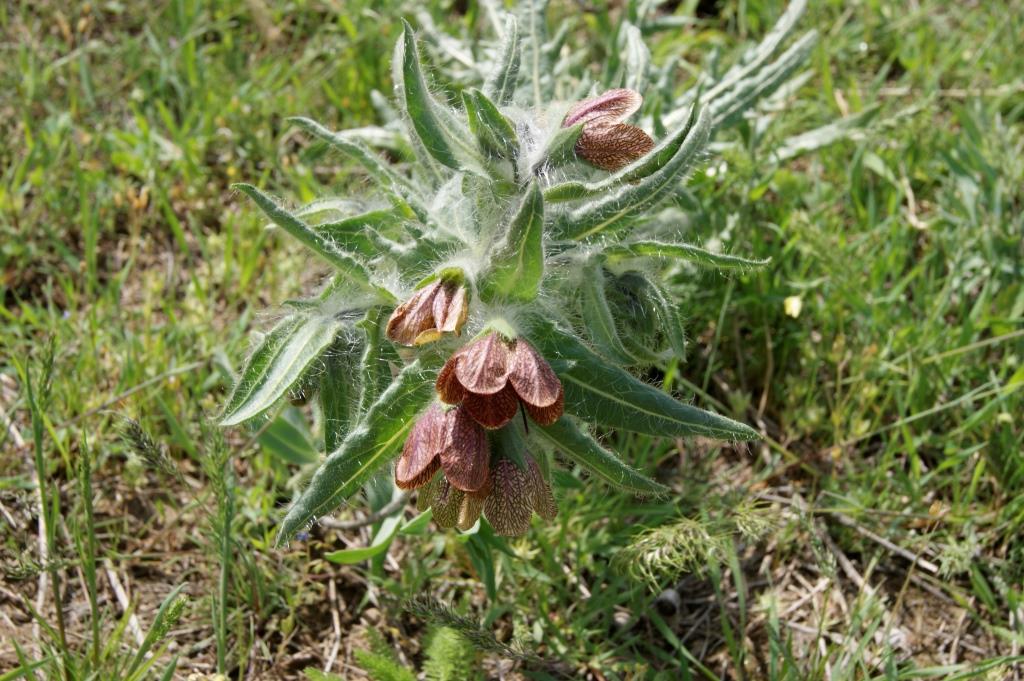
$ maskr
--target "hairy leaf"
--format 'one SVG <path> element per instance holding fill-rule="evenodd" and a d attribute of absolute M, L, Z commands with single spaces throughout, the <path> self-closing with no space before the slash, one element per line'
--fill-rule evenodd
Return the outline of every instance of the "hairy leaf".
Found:
<path fill-rule="evenodd" d="M 392 380 L 390 361 L 398 362 L 399 358 L 391 345 L 384 337 L 384 329 L 388 316 L 381 307 L 368 310 L 365 319 L 356 324 L 366 332 L 364 349 L 359 366 L 361 382 L 357 411 L 359 415 L 364 414 L 376 401 Z"/>
<path fill-rule="evenodd" d="M 399 40 L 395 58 L 401 65 L 402 80 L 400 86 L 406 110 L 413 127 L 424 147 L 434 158 L 444 165 L 457 170 L 460 166 L 447 135 L 439 122 L 435 105 L 424 80 L 416 43 L 412 28 L 405 22 L 403 34 Z"/>
<path fill-rule="evenodd" d="M 750 259 L 728 254 L 712 252 L 690 244 L 652 241 L 638 241 L 610 246 L 602 251 L 609 263 L 624 259 L 646 257 L 680 260 L 685 260 L 720 269 L 747 269 L 764 266 L 770 263 L 770 259 Z"/>
<path fill-rule="evenodd" d="M 501 107 L 510 103 L 517 87 L 520 64 L 520 42 L 518 24 L 514 17 L 509 16 L 505 28 L 505 33 L 497 61 L 486 79 L 483 90 L 484 94 Z"/>
<path fill-rule="evenodd" d="M 357 428 L 351 431 L 338 449 L 327 458 L 314 475 L 309 485 L 291 507 L 281 525 L 277 540 L 278 545 L 285 543 L 301 528 L 330 512 L 359 489 L 380 467 L 386 464 L 398 449 L 412 425 L 416 416 L 432 400 L 434 372 L 425 370 L 418 360 L 406 366 L 368 411 Z"/>
<path fill-rule="evenodd" d="M 394 300 L 393 296 L 385 289 L 371 283 L 370 274 L 364 266 L 349 254 L 343 252 L 324 236 L 313 229 L 279 205 L 275 201 L 255 187 L 247 184 L 236 184 L 232 186 L 248 195 L 267 216 L 276 224 L 335 267 L 352 284 L 366 292 L 371 292 L 386 300 Z"/>
<path fill-rule="evenodd" d="M 293 117 L 288 120 L 353 159 L 365 169 L 387 195 L 393 204 L 407 218 L 416 218 L 427 223 L 429 219 L 429 213 L 418 192 L 413 186 L 411 182 L 396 172 L 386 164 L 373 152 L 362 144 L 346 137 L 341 133 L 336 133 L 326 128 L 315 121 L 304 117 Z"/>
<path fill-rule="evenodd" d="M 322 414 L 325 450 L 330 453 L 335 450 L 349 431 L 356 411 L 356 398 L 354 394 L 358 389 L 361 377 L 356 370 L 357 364 L 354 360 L 353 353 L 344 348 L 338 348 L 337 344 L 324 354 L 325 369 L 320 378 L 319 398 Z"/>
<path fill-rule="evenodd" d="M 583 131 L 584 123 L 578 123 L 571 126 L 559 128 L 551 137 L 539 158 L 534 164 L 532 171 L 536 174 L 543 170 L 558 166 L 575 159 L 575 146 Z"/>
<path fill-rule="evenodd" d="M 621 460 L 617 455 L 603 447 L 591 436 L 583 431 L 570 419 L 564 417 L 554 424 L 547 426 L 538 426 L 535 431 L 539 437 L 555 447 L 567 457 L 610 485 L 642 495 L 659 495 L 670 491 L 666 487 L 644 475 Z"/>
<path fill-rule="evenodd" d="M 618 363 L 628 365 L 640 363 L 640 359 L 632 354 L 623 343 L 607 300 L 605 294 L 606 279 L 603 267 L 599 258 L 593 260 L 584 267 L 582 279 L 580 283 L 582 298 L 582 308 L 584 324 L 592 341 L 606 357 Z"/>
<path fill-rule="evenodd" d="M 538 185 L 534 182 L 523 199 L 509 226 L 505 245 L 493 258 L 490 270 L 481 283 L 481 295 L 486 300 L 509 298 L 524 301 L 533 300 L 537 294 L 543 273 L 543 197 Z"/>
<path fill-rule="evenodd" d="M 221 418 L 221 426 L 237 425 L 257 416 L 277 402 L 303 375 L 309 366 L 315 361 L 334 339 L 341 327 L 339 320 L 317 315 L 294 315 L 283 320 L 265 337 L 260 345 L 253 353 L 243 369 Z"/>
<path fill-rule="evenodd" d="M 455 170 L 467 170 L 486 176 L 485 164 L 471 143 L 466 127 L 444 106 L 434 101 L 424 79 L 416 42 L 411 27 L 403 19 L 404 31 L 396 46 L 395 60 L 402 65 L 399 73 L 401 78 L 398 89 L 413 128 L 423 147 L 432 157 L 445 166 Z"/>
<path fill-rule="evenodd" d="M 518 155 L 518 142 L 514 126 L 482 92 L 472 88 L 463 92 L 463 101 L 466 109 L 470 130 L 476 137 L 481 149 L 489 155 L 511 161 Z"/>
<path fill-rule="evenodd" d="M 758 433 L 745 424 L 680 402 L 663 392 L 640 381 L 621 368 L 613 366 L 580 343 L 575 337 L 559 330 L 548 322 L 538 322 L 537 332 L 529 337 L 548 359 L 566 360 L 565 367 L 559 374 L 565 390 L 565 412 L 590 422 L 624 430 L 668 437 L 684 437 L 701 435 L 723 439 L 748 440 L 759 438 Z"/>

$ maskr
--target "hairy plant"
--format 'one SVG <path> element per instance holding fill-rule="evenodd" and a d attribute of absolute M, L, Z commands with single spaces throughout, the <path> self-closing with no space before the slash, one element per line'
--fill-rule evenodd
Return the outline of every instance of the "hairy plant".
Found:
<path fill-rule="evenodd" d="M 701 158 L 713 130 L 778 86 L 790 63 L 768 61 L 784 34 L 719 79 L 698 79 L 699 91 L 670 102 L 658 93 L 659 116 L 630 122 L 642 106 L 651 67 L 637 57 L 639 32 L 630 30 L 620 69 L 566 101 L 555 96 L 566 59 L 542 30 L 543 4 L 526 3 L 513 14 L 492 8 L 501 37 L 477 87 L 461 89 L 457 108 L 432 90 L 423 71 L 419 46 L 409 25 L 396 45 L 393 66 L 397 112 L 390 127 L 336 133 L 307 118 L 293 123 L 362 166 L 377 192 L 371 198 L 323 199 L 293 211 L 249 184 L 236 185 L 281 229 L 300 241 L 335 270 L 321 293 L 312 299 L 287 301 L 289 312 L 257 343 L 225 407 L 221 424 L 231 426 L 263 418 L 278 401 L 291 394 L 316 395 L 327 456 L 286 514 L 278 538 L 283 542 L 348 499 L 401 451 L 394 473 L 398 487 L 421 490 L 419 502 L 441 527 L 469 528 L 483 515 L 500 535 L 525 533 L 534 513 L 550 519 L 558 512 L 549 482 L 554 451 L 606 483 L 643 495 L 657 495 L 666 489 L 601 445 L 590 432 L 596 426 L 675 438 L 698 435 L 731 440 L 755 439 L 757 433 L 742 423 L 676 400 L 630 373 L 686 352 L 681 306 L 661 278 L 666 263 L 688 261 L 715 268 L 754 267 L 764 263 L 706 250 L 675 238 L 678 227 L 656 219 L 658 207 L 681 192 L 687 173 Z M 392 163 L 371 149 L 370 143 L 390 147 Z"/>

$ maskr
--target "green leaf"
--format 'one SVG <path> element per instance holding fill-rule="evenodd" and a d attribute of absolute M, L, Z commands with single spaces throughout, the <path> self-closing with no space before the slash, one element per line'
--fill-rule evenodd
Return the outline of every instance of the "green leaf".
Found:
<path fill-rule="evenodd" d="M 518 153 L 518 141 L 514 126 L 483 93 L 475 89 L 471 88 L 462 92 L 463 101 L 466 109 L 470 131 L 475 135 L 482 150 L 489 155 L 506 160 L 513 161 Z"/>
<path fill-rule="evenodd" d="M 543 197 L 538 185 L 535 180 L 527 192 L 509 226 L 505 244 L 492 260 L 491 268 L 481 282 L 481 295 L 485 300 L 514 299 L 528 302 L 537 296 L 543 273 Z"/>
<path fill-rule="evenodd" d="M 428 526 L 432 516 L 432 509 L 428 508 L 399 528 L 398 533 L 404 536 L 415 536 L 422 535 Z"/>
<path fill-rule="evenodd" d="M 647 89 L 648 72 L 650 68 L 651 54 L 643 39 L 641 29 L 627 21 L 623 21 L 619 33 L 619 50 L 622 60 L 621 86 L 642 93 Z"/>
<path fill-rule="evenodd" d="M 673 299 L 664 289 L 654 282 L 647 280 L 647 285 L 648 300 L 655 306 L 662 331 L 674 356 L 682 360 L 686 355 L 687 343 L 684 323 L 679 303 Z"/>
<path fill-rule="evenodd" d="M 659 169 L 635 184 L 623 186 L 620 190 L 603 195 L 563 216 L 556 225 L 556 232 L 560 238 L 583 239 L 627 226 L 635 216 L 643 213 L 675 190 L 678 180 L 697 157 L 708 141 L 711 117 L 704 109 L 697 114 L 696 109 L 693 114 L 696 118 L 684 140 L 670 160 Z"/>
<path fill-rule="evenodd" d="M 414 35 L 411 27 L 403 20 L 404 30 L 396 49 L 395 60 L 402 65 L 401 73 L 402 79 L 400 85 L 406 109 L 415 131 L 426 150 L 436 159 L 444 165 L 456 170 L 461 169 L 445 132 L 437 118 L 435 107 L 424 79 Z"/>
<path fill-rule="evenodd" d="M 534 431 L 543 439 L 555 447 L 567 457 L 610 485 L 642 495 L 658 495 L 667 493 L 669 489 L 624 463 L 619 457 L 599 444 L 593 437 L 583 431 L 569 419 L 564 417 L 551 426 L 538 426 Z"/>
<path fill-rule="evenodd" d="M 569 181 L 552 186 L 545 190 L 544 197 L 546 201 L 557 202 L 576 200 L 604 195 L 627 184 L 638 181 L 664 168 L 676 155 L 692 131 L 696 119 L 692 115 L 675 133 L 667 137 L 641 158 L 603 179 L 596 182 Z"/>
<path fill-rule="evenodd" d="M 362 166 L 388 196 L 394 206 L 407 218 L 416 218 L 426 223 L 429 219 L 429 211 L 410 181 L 392 169 L 381 160 L 379 156 L 359 142 L 347 138 L 341 133 L 333 132 L 311 119 L 303 117 L 293 117 L 288 120 L 351 158 Z"/>
<path fill-rule="evenodd" d="M 697 435 L 734 440 L 751 440 L 759 437 L 756 431 L 742 423 L 680 402 L 663 392 L 640 381 L 621 368 L 612 365 L 588 349 L 574 337 L 557 329 L 549 322 L 541 321 L 530 338 L 548 360 L 565 360 L 562 370 L 553 363 L 562 381 L 565 392 L 565 411 L 586 421 L 618 429 L 667 437 L 685 437 Z"/>
<path fill-rule="evenodd" d="M 300 412 L 293 407 L 289 407 L 276 417 L 266 429 L 259 435 L 258 441 L 263 448 L 273 455 L 287 462 L 299 465 L 304 465 L 318 462 L 320 457 L 312 442 L 305 422 Z"/>
<path fill-rule="evenodd" d="M 540 108 L 549 100 L 553 84 L 549 55 L 545 48 L 547 41 L 547 27 L 546 12 L 549 0 L 524 0 L 516 5 L 524 27 L 525 36 L 523 50 L 525 55 L 533 106 Z"/>
<path fill-rule="evenodd" d="M 325 451 L 332 452 L 339 446 L 351 427 L 356 406 L 355 395 L 358 389 L 360 376 L 357 371 L 353 353 L 338 348 L 337 344 L 324 355 L 324 371 L 320 378 L 319 400 L 321 406 Z"/>
<path fill-rule="evenodd" d="M 676 110 L 693 104 L 699 96 L 703 101 L 713 101 L 725 95 L 742 81 L 751 78 L 766 65 L 768 61 L 786 38 L 791 34 L 807 7 L 807 0 L 793 0 L 771 29 L 757 46 L 744 54 L 743 59 L 732 66 L 713 83 L 708 76 L 713 71 L 707 70 L 693 87 L 676 102 Z"/>
<path fill-rule="evenodd" d="M 807 60 L 817 41 L 817 31 L 812 30 L 803 35 L 771 64 L 754 74 L 735 83 L 728 92 L 721 97 L 715 99 L 710 94 L 703 99 L 708 102 L 713 114 L 712 127 L 715 129 L 729 125 L 737 120 L 760 100 L 770 95 L 791 77 Z"/>
<path fill-rule="evenodd" d="M 369 259 L 380 255 L 381 250 L 377 241 L 383 237 L 378 229 L 387 229 L 396 225 L 398 221 L 394 213 L 389 210 L 380 210 L 365 213 L 340 220 L 325 222 L 317 225 L 313 228 L 339 247 Z"/>
<path fill-rule="evenodd" d="M 575 145 L 583 131 L 583 123 L 578 123 L 572 126 L 559 128 L 552 136 L 548 142 L 538 161 L 533 166 L 532 171 L 535 175 L 544 169 L 559 166 L 576 159 Z"/>
<path fill-rule="evenodd" d="M 582 301 L 582 315 L 585 327 L 592 341 L 605 356 L 618 363 L 628 365 L 642 363 L 640 358 L 633 355 L 624 345 L 619 333 L 605 294 L 606 278 L 600 258 L 594 258 L 584 267 L 582 280 L 580 284 Z"/>
<path fill-rule="evenodd" d="M 393 301 L 394 297 L 386 290 L 371 283 L 369 273 L 363 265 L 350 255 L 343 252 L 325 237 L 283 208 L 268 196 L 252 185 L 240 183 L 232 186 L 249 196 L 266 215 L 277 225 L 331 264 L 353 284 L 365 291 L 374 293 L 388 301 Z"/>
<path fill-rule="evenodd" d="M 391 381 L 391 361 L 398 362 L 399 358 L 390 344 L 384 339 L 384 329 L 388 316 L 382 307 L 368 310 L 365 318 L 357 324 L 367 334 L 358 374 L 362 378 L 357 409 L 359 415 L 364 414 L 376 401 Z"/>
<path fill-rule="evenodd" d="M 325 559 L 340 564 L 355 564 L 372 558 L 386 552 L 398 530 L 402 517 L 402 513 L 396 513 L 383 520 L 370 545 L 366 547 L 340 550 L 323 554 Z"/>
<path fill-rule="evenodd" d="M 728 254 L 712 252 L 687 243 L 669 243 L 654 241 L 638 241 L 629 243 L 612 245 L 604 249 L 603 253 L 609 263 L 630 258 L 657 258 L 689 261 L 702 265 L 723 269 L 748 269 L 765 266 L 770 263 L 770 259 L 750 259 Z"/>
<path fill-rule="evenodd" d="M 252 354 L 243 369 L 221 418 L 221 426 L 230 426 L 242 423 L 259 415 L 275 403 L 301 378 L 306 370 L 323 352 L 334 339 L 341 327 L 341 322 L 335 319 L 318 315 L 305 316 L 297 314 L 282 320 L 263 340 L 259 346 Z"/>
<path fill-rule="evenodd" d="M 518 23 L 515 18 L 510 16 L 506 24 L 505 35 L 499 51 L 499 55 L 492 70 L 487 76 L 483 90 L 484 94 L 499 105 L 506 105 L 510 103 L 517 87 L 521 53 Z"/>
<path fill-rule="evenodd" d="M 377 470 L 388 462 L 401 445 L 416 417 L 433 398 L 435 371 L 426 371 L 417 359 L 404 368 L 366 413 L 359 426 L 351 431 L 338 449 L 327 458 L 314 475 L 310 484 L 293 504 L 282 523 L 277 540 L 278 545 L 285 543 L 301 528 L 332 511 L 346 499 L 353 495 Z"/>
<path fill-rule="evenodd" d="M 454 170 L 468 170 L 487 176 L 482 160 L 470 142 L 468 132 L 446 107 L 435 102 L 425 82 L 413 30 L 403 19 L 404 31 L 396 46 L 394 58 L 401 65 L 398 91 L 414 130 L 425 150 L 440 163 Z"/>

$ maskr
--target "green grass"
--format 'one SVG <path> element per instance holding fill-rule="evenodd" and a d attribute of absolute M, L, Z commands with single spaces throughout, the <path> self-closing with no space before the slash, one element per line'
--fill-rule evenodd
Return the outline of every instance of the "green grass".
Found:
<path fill-rule="evenodd" d="M 385 654 L 366 631 L 380 628 L 400 663 L 424 670 L 427 622 L 465 632 L 481 649 L 485 677 L 525 649 L 517 664 L 538 678 L 603 674 L 607 678 L 1006 678 L 1022 642 L 1024 483 L 1024 58 L 1018 45 L 1024 22 L 1022 3 L 816 3 L 803 23 L 822 32 L 809 82 L 780 107 L 766 133 L 744 125 L 691 181 L 692 240 L 772 262 L 766 270 L 724 278 L 685 270 L 675 280 L 687 292 L 691 356 L 667 372 L 672 388 L 761 428 L 768 437 L 747 449 L 619 436 L 629 460 L 675 490 L 664 500 L 635 500 L 572 472 L 555 476 L 560 517 L 490 555 L 478 539 L 435 533 L 396 540 L 387 557 L 349 568 L 324 561 L 324 552 L 369 544 L 374 529 L 318 529 L 283 551 L 272 548 L 275 526 L 303 475 L 276 440 L 232 429 L 221 443 L 209 428 L 253 328 L 268 328 L 279 302 L 314 288 L 325 271 L 308 267 L 297 245 L 272 235 L 228 184 L 244 180 L 305 202 L 358 179 L 286 128 L 285 117 L 308 114 L 336 128 L 371 123 L 370 90 L 388 91 L 388 63 L 401 12 L 367 2 L 329 3 L 183 0 L 155 3 L 9 3 L 0 8 L 0 316 L 0 550 L 4 568 L 0 636 L 16 643 L 0 649 L 0 678 L 124 677 L 152 662 L 149 678 L 221 670 L 234 677 L 293 677 L 330 659 L 341 675 L 360 665 L 351 649 Z M 726 50 L 764 33 L 781 2 L 727 2 L 696 29 L 662 35 L 651 51 L 701 61 L 714 46 Z M 874 106 L 879 109 L 863 136 L 781 162 L 772 153 L 792 135 Z M 422 606 L 411 616 L 402 601 L 426 593 L 454 606 L 462 620 Z M 274 432 L 304 453 L 302 430 L 280 420 Z M 132 447 L 122 436 L 124 416 L 139 420 Z M 786 298 L 803 302 L 798 317 L 785 314 Z M 438 23 L 464 20 L 433 6 Z M 63 619 L 54 610 L 55 586 L 64 600 Z M 127 591 L 128 611 L 115 596 L 114 583 Z M 46 504 L 40 530 L 37 488 Z"/>

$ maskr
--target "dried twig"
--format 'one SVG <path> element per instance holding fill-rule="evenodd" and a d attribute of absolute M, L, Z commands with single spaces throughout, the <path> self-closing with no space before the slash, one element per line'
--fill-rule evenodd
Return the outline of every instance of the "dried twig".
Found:
<path fill-rule="evenodd" d="M 322 525 L 330 529 L 343 530 L 359 529 L 373 524 L 390 515 L 405 505 L 409 498 L 409 494 L 403 493 L 394 499 L 379 510 L 369 514 L 363 518 L 345 521 L 338 520 L 328 517 L 323 518 L 318 522 Z"/>
<path fill-rule="evenodd" d="M 323 669 L 325 673 L 330 673 L 334 664 L 337 659 L 341 644 L 342 636 L 340 617 L 337 600 L 337 588 L 335 580 L 331 578 L 328 583 L 328 594 L 331 611 L 332 626 L 334 633 L 333 642 Z"/>
<path fill-rule="evenodd" d="M 119 579 L 112 563 L 110 559 L 104 559 L 104 570 L 109 582 L 123 613 L 128 612 L 130 608 L 130 600 L 124 588 Z M 129 626 L 139 646 L 143 644 L 144 640 L 144 636 L 136 616 L 133 612 L 129 618 Z"/>

